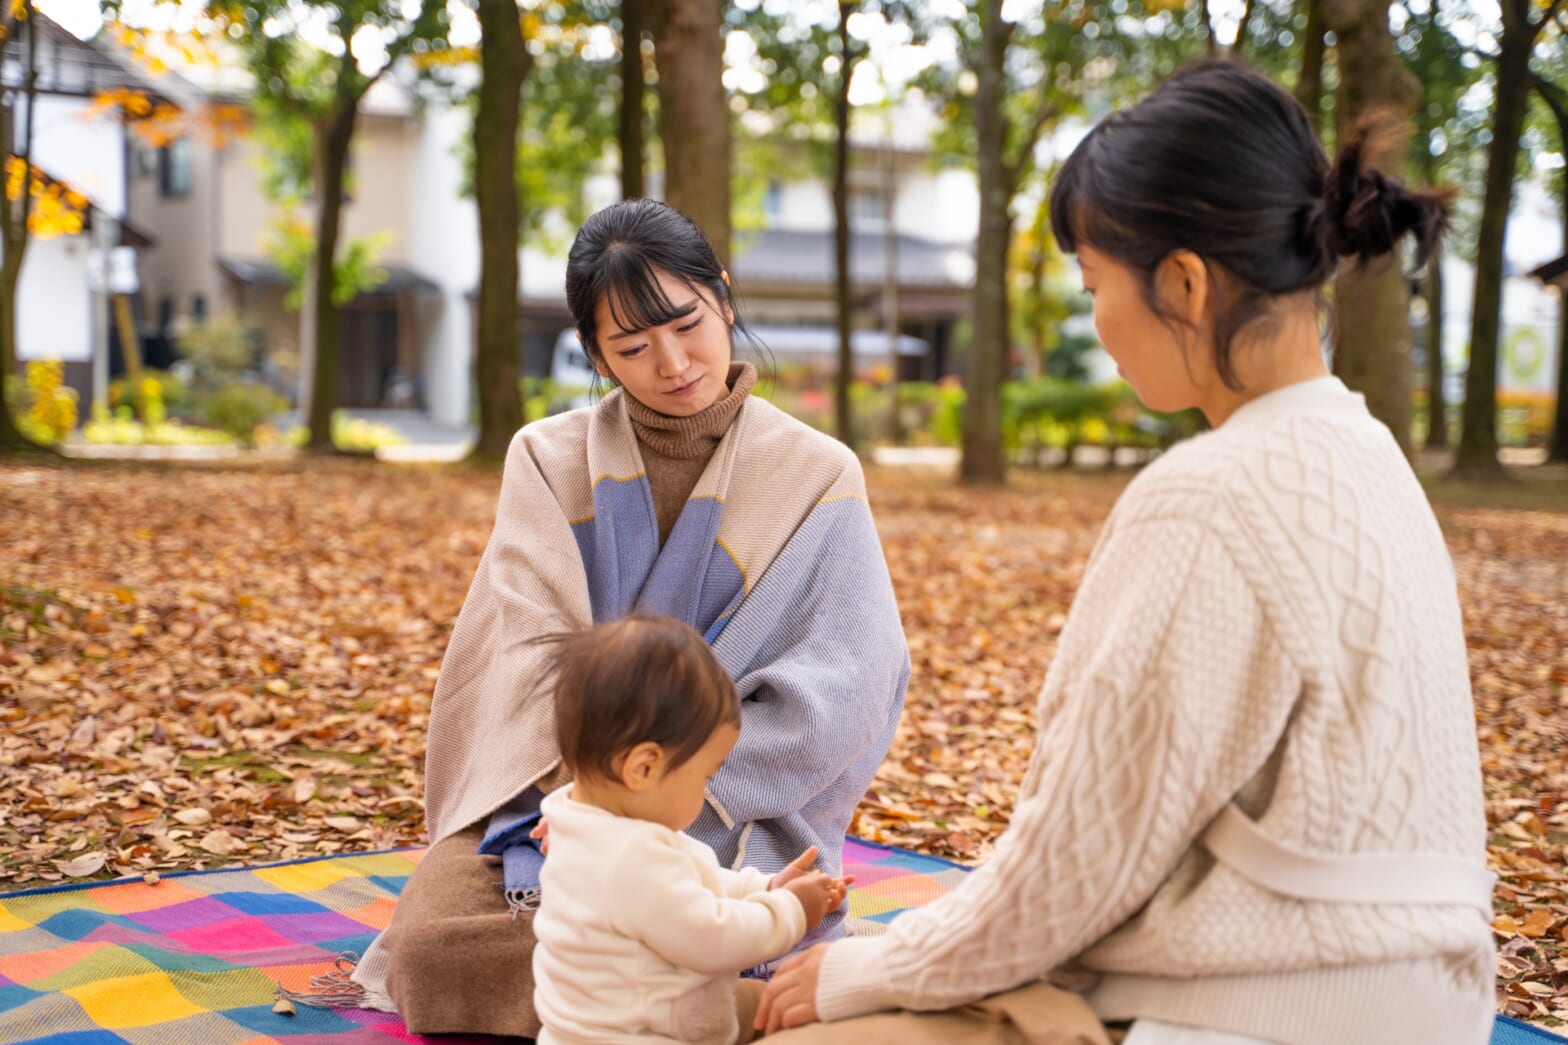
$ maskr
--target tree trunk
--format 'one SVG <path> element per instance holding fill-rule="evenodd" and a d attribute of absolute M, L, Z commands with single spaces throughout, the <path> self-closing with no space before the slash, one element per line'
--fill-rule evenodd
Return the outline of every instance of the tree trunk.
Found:
<path fill-rule="evenodd" d="M 4 225 L 4 242 L 0 246 L 0 453 L 14 452 L 30 448 L 32 444 L 21 433 L 11 415 L 9 400 L 3 394 L 5 381 L 18 372 L 17 330 L 18 310 L 16 305 L 22 250 L 10 233 L 10 203 L 4 199 L 4 183 L 0 179 L 0 224 Z M 0 120 L 0 133 L 9 131 L 4 121 Z"/>
<path fill-rule="evenodd" d="M 1442 332 L 1442 321 L 1444 306 L 1444 279 L 1441 265 L 1443 251 L 1439 249 L 1434 251 L 1428 262 L 1425 291 L 1428 312 L 1427 363 L 1427 395 L 1428 425 L 1425 445 L 1428 450 L 1446 450 L 1449 444 Z"/>
<path fill-rule="evenodd" d="M 644 113 L 645 85 L 641 44 L 644 28 L 646 0 L 621 0 L 621 102 L 618 117 L 618 136 L 621 166 L 621 199 L 644 197 Z"/>
<path fill-rule="evenodd" d="M 993 484 L 1005 481 L 1005 464 L 1002 437 L 1001 394 L 1007 344 L 1006 317 L 1006 254 L 1009 231 L 1008 176 L 1005 157 L 1005 118 L 1002 110 L 1005 55 L 1012 26 L 1002 20 L 1002 0 L 984 0 L 981 9 L 981 45 L 975 70 L 978 81 L 974 103 L 980 202 L 976 281 L 973 297 L 973 335 L 966 366 L 966 402 L 963 417 L 963 439 L 960 480 L 972 484 Z"/>
<path fill-rule="evenodd" d="M 1201 21 L 1205 38 L 1205 52 L 1208 57 L 1216 57 L 1218 53 L 1218 44 L 1215 33 L 1209 0 L 1200 0 L 1200 9 Z"/>
<path fill-rule="evenodd" d="M 1344 266 L 1335 284 L 1340 321 L 1333 369 L 1349 387 L 1364 394 L 1369 411 L 1388 427 L 1407 456 L 1411 450 L 1413 378 L 1408 282 L 1397 255 Z M 1365 159 L 1377 169 L 1396 172 L 1402 170 L 1408 137 L 1408 119 L 1420 99 L 1420 84 L 1398 59 L 1388 25 L 1389 0 L 1323 0 L 1324 27 L 1336 33 L 1339 78 L 1337 137 L 1342 143 L 1362 116 L 1375 109 L 1398 115 Z"/>
<path fill-rule="evenodd" d="M 723 0 L 656 0 L 652 27 L 657 65 L 661 139 L 665 156 L 665 201 L 693 219 L 707 236 L 723 264 L 729 261 L 731 230 L 731 142 L 729 113 L 722 81 L 722 28 Z"/>
<path fill-rule="evenodd" d="M 1526 0 L 1503 0 L 1504 29 L 1496 65 L 1494 96 L 1495 105 L 1478 242 L 1468 365 L 1460 437 L 1456 453 L 1455 474 L 1466 478 L 1493 479 L 1504 475 L 1497 457 L 1496 410 L 1497 371 L 1501 297 L 1507 216 L 1510 210 L 1519 144 L 1528 103 L 1530 54 L 1535 40 Z"/>
<path fill-rule="evenodd" d="M 835 432 L 842 442 L 854 449 L 850 395 L 853 370 L 851 298 L 849 260 L 850 223 L 848 210 L 849 122 L 849 87 L 852 73 L 849 35 L 847 30 L 848 4 L 839 2 L 840 75 L 834 105 L 836 135 L 835 139 L 832 198 L 834 211 L 835 311 L 838 335 L 838 364 L 835 382 Z"/>
<path fill-rule="evenodd" d="M 1322 84 L 1325 53 L 1324 28 L 1322 10 L 1322 0 L 1305 0 L 1307 9 L 1307 25 L 1304 31 L 1302 66 L 1295 92 L 1297 98 L 1306 110 L 1314 130 L 1321 136 L 1322 130 Z"/>
<path fill-rule="evenodd" d="M 1548 446 L 1548 460 L 1554 462 L 1568 462 L 1568 287 L 1559 287 L 1559 334 L 1558 375 L 1553 427 Z M 1568 169 L 1565 169 L 1562 211 L 1564 251 L 1568 253 Z M 1568 149 L 1568 123 L 1562 122 L 1566 113 L 1558 113 L 1560 134 L 1564 147 Z"/>
<path fill-rule="evenodd" d="M 316 140 L 318 155 L 315 189 L 318 201 L 315 249 L 311 266 L 310 320 L 314 339 L 311 390 L 306 415 L 309 432 L 308 451 L 329 453 L 333 448 L 332 419 L 337 403 L 337 382 L 340 348 L 340 316 L 334 297 L 336 252 L 340 231 L 346 162 L 357 116 L 358 95 L 340 97 L 330 118 L 318 128 Z"/>
<path fill-rule="evenodd" d="M 475 372 L 479 402 L 479 432 L 470 458 L 488 461 L 503 461 L 512 438 L 526 421 L 520 387 L 518 314 L 520 207 L 516 179 L 516 162 L 522 91 L 530 67 L 515 0 L 479 0 L 482 75 L 474 124 L 475 187 L 481 250 L 477 345 Z"/>
<path fill-rule="evenodd" d="M 1568 462 L 1568 286 L 1559 282 L 1559 338 L 1557 391 L 1552 430 L 1547 444 L 1548 460 L 1554 462 Z M 1559 134 L 1560 145 L 1568 150 L 1568 96 L 1554 85 L 1537 77 L 1536 86 L 1553 115 Z M 1568 169 L 1564 170 L 1561 216 L 1563 226 L 1563 250 L 1568 254 Z"/>
<path fill-rule="evenodd" d="M 22 265 L 29 242 L 29 221 L 31 214 L 31 149 L 35 122 L 36 72 L 36 25 L 31 2 L 25 2 L 22 8 L 24 22 L 7 19 L 12 34 L 26 26 L 27 43 L 24 49 L 23 80 L 9 104 L 0 104 L 0 453 L 44 450 L 22 435 L 10 413 L 10 406 L 4 394 L 6 379 L 19 373 L 17 295 Z M 22 190 L 17 201 L 9 200 L 6 190 L 5 160 L 13 154 L 18 99 L 26 104 L 26 122 L 20 157 L 25 166 Z"/>

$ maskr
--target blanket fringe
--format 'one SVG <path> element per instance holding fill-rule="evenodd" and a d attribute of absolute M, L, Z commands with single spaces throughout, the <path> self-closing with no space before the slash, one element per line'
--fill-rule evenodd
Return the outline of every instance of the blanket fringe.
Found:
<path fill-rule="evenodd" d="M 360 959 L 360 954 L 350 951 L 338 953 L 335 959 L 335 970 L 311 978 L 308 991 L 291 991 L 281 985 L 275 986 L 274 999 L 285 999 L 294 1004 L 314 1008 L 362 1008 L 366 988 L 350 979 Z"/>
<path fill-rule="evenodd" d="M 513 890 L 506 890 L 505 896 L 513 920 L 521 913 L 525 911 L 534 911 L 539 908 L 541 900 L 541 889 L 537 886 Z"/>

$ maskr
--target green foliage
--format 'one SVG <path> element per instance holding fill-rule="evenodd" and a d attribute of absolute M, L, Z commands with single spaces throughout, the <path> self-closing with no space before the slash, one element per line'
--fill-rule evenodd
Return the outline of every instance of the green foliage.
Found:
<path fill-rule="evenodd" d="M 149 403 L 156 402 L 166 415 L 181 417 L 188 415 L 196 399 L 190 385 L 177 374 L 164 371 L 143 371 L 139 382 L 134 382 L 126 375 L 112 381 L 107 392 L 110 408 L 116 410 L 123 406 L 142 414 Z"/>
<path fill-rule="evenodd" d="M 551 378 L 543 377 L 523 377 L 519 383 L 519 391 L 524 403 L 526 417 L 532 419 L 547 417 L 580 406 L 594 391 L 590 388 L 558 382 Z"/>
<path fill-rule="evenodd" d="M 75 430 L 78 416 L 76 391 L 64 385 L 64 364 L 58 360 L 33 360 L 27 362 L 23 376 L 8 375 L 5 380 L 5 400 L 19 431 L 34 443 L 49 446 L 58 444 Z"/>
<path fill-rule="evenodd" d="M 255 370 L 257 361 L 257 337 L 254 331 L 235 318 L 212 319 L 189 327 L 177 337 L 176 349 L 190 371 L 192 389 L 197 392 L 209 392 L 243 378 Z M 166 400 L 170 399 L 168 389 L 164 390 Z"/>
<path fill-rule="evenodd" d="M 370 454 L 383 447 L 405 445 L 408 441 L 392 427 L 354 417 L 346 411 L 338 410 L 332 414 L 332 440 L 335 448 L 345 453 Z M 296 426 L 282 433 L 275 433 L 266 426 L 262 426 L 257 430 L 258 442 L 267 445 L 275 444 L 298 448 L 306 445 L 310 434 L 304 427 Z"/>
<path fill-rule="evenodd" d="M 112 414 L 105 409 L 95 409 L 93 416 L 83 427 L 83 440 L 90 444 L 132 446 L 215 446 L 228 445 L 232 440 L 227 433 L 211 429 L 184 425 L 179 420 L 160 420 L 156 423 L 139 421 L 135 417 L 131 406 L 123 405 Z"/>
<path fill-rule="evenodd" d="M 342 306 L 383 284 L 390 276 L 379 264 L 380 258 L 393 239 L 391 231 L 383 231 L 348 241 L 334 266 L 332 305 Z M 316 235 L 306 222 L 286 214 L 273 219 L 265 249 L 269 257 L 291 283 L 284 305 L 293 312 L 301 307 L 305 282 L 316 250 Z"/>
<path fill-rule="evenodd" d="M 245 382 L 226 385 L 210 396 L 204 404 L 204 415 L 207 422 L 243 445 L 250 446 L 255 444 L 254 432 L 275 414 L 287 408 L 287 402 L 270 388 L 259 383 Z"/>

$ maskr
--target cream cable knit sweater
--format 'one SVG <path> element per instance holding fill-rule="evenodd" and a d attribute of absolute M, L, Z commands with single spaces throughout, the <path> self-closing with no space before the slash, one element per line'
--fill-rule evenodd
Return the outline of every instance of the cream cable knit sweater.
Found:
<path fill-rule="evenodd" d="M 1099 975 L 1087 997 L 1104 1020 L 1148 1017 L 1297 1045 L 1483 1045 L 1491 1022 L 1493 965 L 1482 795 L 1464 639 L 1451 561 L 1424 494 L 1389 433 L 1337 379 L 1326 378 L 1285 388 L 1248 403 L 1219 429 L 1173 449 L 1138 477 L 1119 500 L 1092 557 L 1039 701 L 1040 737 L 1008 831 L 990 860 L 944 900 L 899 919 L 888 935 L 839 941 L 826 954 L 816 1001 L 825 1020 L 891 1007 L 941 1009 L 1037 979 L 1068 963 Z M 1203 836 L 1218 821 L 1232 828 L 1227 846 Z"/>

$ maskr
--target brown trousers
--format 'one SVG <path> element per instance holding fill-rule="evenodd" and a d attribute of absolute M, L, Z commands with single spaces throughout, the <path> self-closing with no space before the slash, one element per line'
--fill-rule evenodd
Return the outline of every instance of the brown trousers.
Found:
<path fill-rule="evenodd" d="M 539 1028 L 533 1005 L 532 953 L 535 943 L 531 911 L 513 916 L 505 900 L 500 859 L 477 853 L 486 826 L 481 822 L 439 842 L 428 850 L 404 888 L 382 940 L 388 954 L 387 990 L 410 1031 L 420 1034 L 459 1033 L 533 1037 Z"/>

